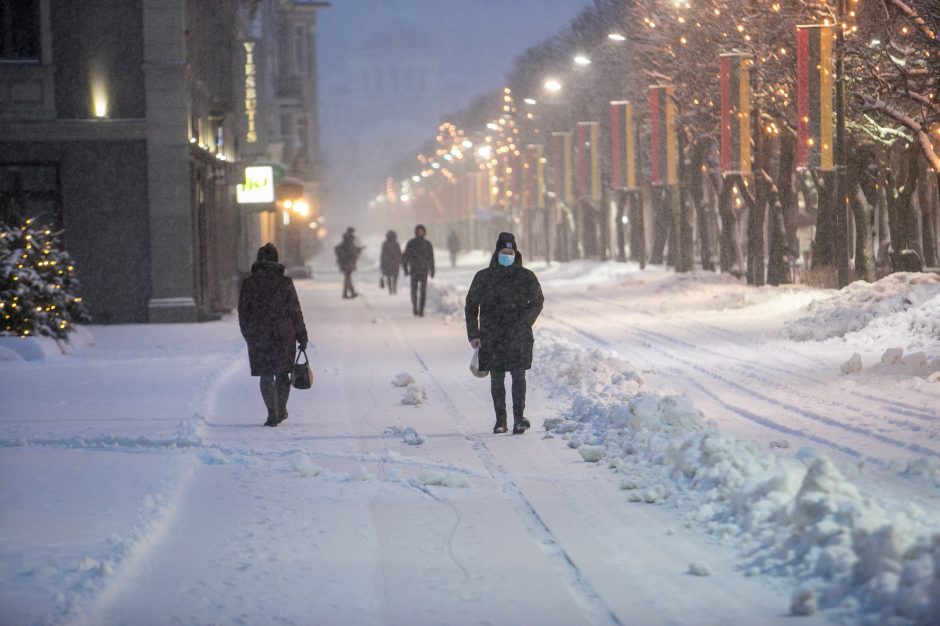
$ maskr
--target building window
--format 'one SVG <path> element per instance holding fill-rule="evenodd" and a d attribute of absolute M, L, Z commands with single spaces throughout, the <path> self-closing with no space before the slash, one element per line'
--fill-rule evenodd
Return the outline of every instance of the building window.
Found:
<path fill-rule="evenodd" d="M 58 230 L 62 228 L 62 220 L 59 183 L 59 172 L 58 165 L 53 163 L 18 163 L 16 164 L 0 164 L 0 222 L 7 224 L 18 224 L 32 217 L 37 223 Z"/>
<path fill-rule="evenodd" d="M 40 55 L 40 33 L 39 0 L 0 0 L 0 60 L 38 60 Z"/>

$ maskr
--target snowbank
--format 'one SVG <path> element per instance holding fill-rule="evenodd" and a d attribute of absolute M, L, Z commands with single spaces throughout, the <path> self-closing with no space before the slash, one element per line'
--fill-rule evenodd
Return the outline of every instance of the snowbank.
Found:
<path fill-rule="evenodd" d="M 545 423 L 550 432 L 565 439 L 589 463 L 601 457 L 622 476 L 622 485 L 632 501 L 671 504 L 686 512 L 692 524 L 736 546 L 747 559 L 748 573 L 787 576 L 800 588 L 789 601 L 793 614 L 808 614 L 820 609 L 840 608 L 872 622 L 933 623 L 940 611 L 940 528 L 920 530 L 937 524 L 917 509 L 891 510 L 863 496 L 828 458 L 803 448 L 792 457 L 777 456 L 711 426 L 685 397 L 662 396 L 647 388 L 636 368 L 612 355 L 583 349 L 542 331 L 536 344 L 543 351 L 535 362 L 534 375 L 559 394 L 570 395 L 571 407 L 560 419 Z"/>
<path fill-rule="evenodd" d="M 894 273 L 874 283 L 857 281 L 840 290 L 828 298 L 811 302 L 806 308 L 807 315 L 788 324 L 783 331 L 784 336 L 796 341 L 823 340 L 867 329 L 872 339 L 879 339 L 891 330 L 900 327 L 909 329 L 912 334 L 926 338 L 932 338 L 934 343 L 940 331 L 940 275 L 921 273 Z"/>

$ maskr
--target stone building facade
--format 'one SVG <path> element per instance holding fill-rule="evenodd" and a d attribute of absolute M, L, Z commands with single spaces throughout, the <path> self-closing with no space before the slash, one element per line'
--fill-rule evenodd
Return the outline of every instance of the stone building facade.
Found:
<path fill-rule="evenodd" d="M 250 16 L 266 0 L 0 0 L 6 4 L 0 22 L 0 220 L 34 217 L 63 230 L 65 245 L 75 259 L 85 301 L 97 323 L 194 321 L 213 318 L 234 307 L 246 244 L 244 213 L 235 200 L 235 186 L 242 177 L 245 119 L 244 42 L 250 38 Z M 281 0 L 276 8 L 311 3 Z"/>

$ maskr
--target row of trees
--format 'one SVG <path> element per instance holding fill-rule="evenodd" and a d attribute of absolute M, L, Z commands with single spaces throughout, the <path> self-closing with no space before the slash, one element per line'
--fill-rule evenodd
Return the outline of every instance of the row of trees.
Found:
<path fill-rule="evenodd" d="M 518 134 L 514 144 L 547 143 L 550 130 L 570 130 L 577 121 L 599 121 L 603 137 L 610 137 L 609 101 L 629 99 L 643 112 L 650 84 L 674 84 L 679 144 L 679 185 L 668 202 L 647 184 L 642 197 L 653 214 L 651 261 L 665 260 L 681 271 L 693 269 L 695 251 L 703 268 L 744 274 L 754 284 L 787 282 L 799 251 L 797 232 L 802 222 L 815 222 L 811 259 L 813 268 L 836 268 L 852 256 L 856 277 L 873 280 L 878 272 L 938 265 L 938 208 L 940 204 L 940 2 L 927 0 L 595 0 L 564 31 L 525 52 L 507 77 L 511 94 L 539 101 L 530 108 L 512 106 Z M 841 25 L 845 43 L 836 50 L 845 67 L 845 170 L 833 172 L 797 168 L 796 26 L 815 23 Z M 752 176 L 722 175 L 718 151 L 721 128 L 718 55 L 730 51 L 751 55 Z M 456 128 L 483 129 L 506 114 L 502 93 L 479 97 L 453 119 Z M 622 214 L 626 196 L 610 185 L 610 148 L 601 150 L 605 195 L 598 208 L 606 224 L 612 210 Z M 544 82 L 552 76 L 564 86 L 554 98 L 544 92 Z M 649 124 L 640 122 L 640 146 L 649 146 Z M 644 256 L 646 246 L 633 237 L 631 256 Z M 573 68 L 571 59 L 578 54 L 590 57 L 590 65 Z M 518 198 L 500 199 L 511 214 Z M 439 142 L 431 141 L 422 153 L 433 154 Z M 838 202 L 839 189 L 844 190 L 844 203 Z"/>

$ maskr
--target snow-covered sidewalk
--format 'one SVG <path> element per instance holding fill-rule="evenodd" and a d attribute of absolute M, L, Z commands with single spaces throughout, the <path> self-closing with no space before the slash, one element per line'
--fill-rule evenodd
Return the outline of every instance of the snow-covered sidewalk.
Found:
<path fill-rule="evenodd" d="M 312 342 L 315 386 L 292 394 L 289 420 L 276 429 L 264 429 L 262 403 L 234 319 L 201 325 L 93 327 L 97 343 L 66 358 L 37 362 L 0 362 L 0 619 L 3 623 L 584 624 L 741 624 L 789 622 L 791 609 L 811 613 L 816 603 L 851 621 L 878 608 L 895 613 L 904 588 L 920 591 L 908 604 L 921 610 L 938 597 L 936 549 L 926 545 L 918 560 L 899 553 L 930 533 L 937 509 L 936 468 L 939 387 L 906 371 L 863 367 L 861 374 L 843 375 L 838 367 L 855 351 L 868 363 L 880 347 L 836 339 L 802 344 L 769 333 L 820 293 L 753 290 L 711 275 L 680 277 L 621 265 L 580 263 L 539 269 L 548 299 L 540 328 L 527 408 L 535 428 L 524 436 L 493 435 L 488 381 L 472 378 L 461 315 L 461 292 L 482 258 L 454 270 L 442 269 L 431 287 L 431 316 L 412 318 L 406 287 L 395 298 L 379 291 L 368 271 L 360 281 L 361 299 L 343 301 L 337 277 L 318 267 L 316 280 L 297 282 Z M 855 532 L 888 528 L 887 497 L 897 488 L 921 508 L 902 512 L 912 527 L 891 526 L 884 541 L 869 543 L 870 589 L 832 589 L 860 560 L 833 523 Z M 854 482 L 872 501 L 850 493 Z M 878 421 L 887 405 L 899 414 Z"/>

